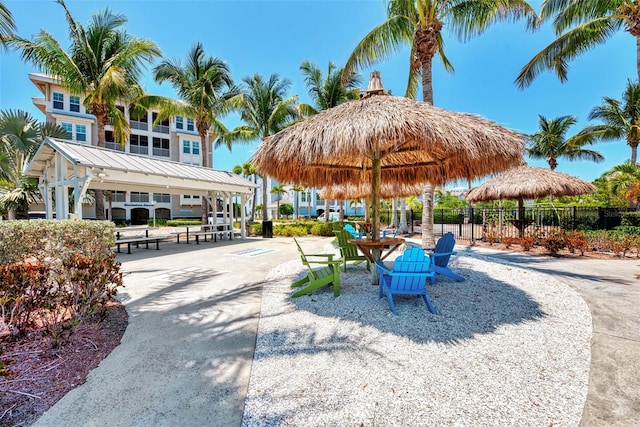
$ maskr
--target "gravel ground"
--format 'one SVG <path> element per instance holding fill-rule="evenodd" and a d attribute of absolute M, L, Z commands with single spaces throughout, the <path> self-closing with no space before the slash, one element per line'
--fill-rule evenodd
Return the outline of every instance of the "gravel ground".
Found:
<path fill-rule="evenodd" d="M 430 314 L 421 299 L 398 296 L 393 297 L 400 316 L 392 315 L 385 298 L 378 300 L 376 287 L 370 285 L 370 275 L 363 266 L 350 266 L 341 279 L 341 296 L 335 299 L 330 287 L 296 299 L 289 298 L 291 283 L 304 272 L 299 261 L 285 263 L 272 270 L 264 287 L 258 336 L 242 426 L 486 426 L 507 425 L 530 426 L 578 426 L 587 394 L 592 324 L 588 307 L 575 291 L 552 277 L 474 256 L 460 255 L 452 261 L 453 268 L 468 280 L 461 283 L 439 276 L 437 284 L 428 288 L 439 315 Z"/>

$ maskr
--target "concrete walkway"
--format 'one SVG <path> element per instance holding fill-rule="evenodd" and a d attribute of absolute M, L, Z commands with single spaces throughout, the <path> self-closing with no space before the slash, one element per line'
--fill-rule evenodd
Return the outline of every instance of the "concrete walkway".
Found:
<path fill-rule="evenodd" d="M 253 239 L 194 244 L 163 243 L 160 250 L 134 249 L 132 254 L 119 254 L 123 270 L 127 273 L 120 297 L 129 312 L 129 324 L 121 343 L 89 376 L 87 382 L 69 393 L 37 421 L 36 426 L 238 426 L 241 422 L 256 338 L 263 280 L 271 268 L 299 256 L 290 238 Z M 475 247 L 458 247 L 460 253 L 486 255 L 559 277 L 579 292 L 591 308 L 594 326 L 589 392 L 581 426 L 640 426 L 640 282 L 636 278 L 640 262 L 538 257 L 486 250 Z M 328 238 L 309 237 L 302 240 L 303 247 L 310 252 L 321 250 Z"/>

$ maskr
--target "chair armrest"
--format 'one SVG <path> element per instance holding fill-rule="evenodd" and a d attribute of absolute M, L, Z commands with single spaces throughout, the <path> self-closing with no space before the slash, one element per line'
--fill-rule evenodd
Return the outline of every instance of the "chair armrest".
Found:
<path fill-rule="evenodd" d="M 326 257 L 330 260 L 333 258 L 334 254 L 305 254 L 306 257 Z"/>
<path fill-rule="evenodd" d="M 429 254 L 429 256 L 438 257 L 444 256 L 457 255 L 457 252 L 453 251 L 452 252 L 434 253 Z"/>
<path fill-rule="evenodd" d="M 307 263 L 310 264 L 330 265 L 338 265 L 342 264 L 343 261 L 341 260 L 335 260 L 319 261 L 315 261 L 307 260 Z"/>
<path fill-rule="evenodd" d="M 434 272 L 430 271 L 412 272 L 406 272 L 402 271 L 404 272 L 391 272 L 390 275 L 392 276 L 413 277 L 429 277 L 434 275 Z"/>
<path fill-rule="evenodd" d="M 390 274 L 394 272 L 386 266 L 384 264 L 381 260 L 376 260 L 376 265 L 381 273 L 385 273 Z"/>

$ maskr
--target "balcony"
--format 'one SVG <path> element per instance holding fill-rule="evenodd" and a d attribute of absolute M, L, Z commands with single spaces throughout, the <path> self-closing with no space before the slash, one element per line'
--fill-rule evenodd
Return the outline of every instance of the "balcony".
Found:
<path fill-rule="evenodd" d="M 157 133 L 169 134 L 170 133 L 170 129 L 169 125 L 156 125 L 158 126 L 154 126 L 152 130 Z"/>
<path fill-rule="evenodd" d="M 137 121 L 133 120 L 130 120 L 130 125 L 131 129 L 135 129 L 147 131 L 148 129 L 148 123 L 146 122 Z"/>
<path fill-rule="evenodd" d="M 123 152 L 124 151 L 124 147 L 120 144 L 113 141 L 106 141 L 105 144 L 105 148 L 109 149 Z"/>
<path fill-rule="evenodd" d="M 169 158 L 170 156 L 170 150 L 168 149 L 158 148 L 154 147 L 153 150 L 153 156 L 165 157 Z"/>

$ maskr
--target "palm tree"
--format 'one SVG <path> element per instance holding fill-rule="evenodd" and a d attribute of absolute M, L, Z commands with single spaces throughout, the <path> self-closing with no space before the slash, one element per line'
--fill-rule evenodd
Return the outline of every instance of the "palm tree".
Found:
<path fill-rule="evenodd" d="M 618 140 L 624 138 L 631 149 L 631 157 L 630 164 L 636 167 L 637 159 L 637 149 L 640 142 L 640 85 L 629 80 L 621 100 L 605 97 L 603 99 L 603 104 L 592 109 L 588 116 L 589 120 L 600 119 L 605 123 L 586 127 L 582 132 L 602 141 Z"/>
<path fill-rule="evenodd" d="M 250 178 L 253 177 L 253 182 L 257 184 L 257 174 L 256 170 L 254 166 L 251 162 L 246 162 L 241 165 L 234 166 L 233 173 L 240 175 L 246 178 Z M 255 190 L 253 192 L 253 196 L 251 210 L 251 221 L 255 221 L 256 199 L 257 195 Z"/>
<path fill-rule="evenodd" d="M 295 207 L 294 205 L 295 213 L 295 219 L 298 219 L 298 215 L 299 205 L 298 207 L 299 201 L 299 193 L 305 190 L 307 188 L 306 187 L 298 185 L 290 187 L 290 190 L 294 191 L 295 198 L 294 201 Z"/>
<path fill-rule="evenodd" d="M 197 42 L 188 53 L 185 66 L 178 60 L 164 60 L 154 68 L 154 79 L 160 83 L 167 81 L 175 88 L 183 103 L 183 108 L 176 110 L 165 110 L 163 116 L 178 112 L 194 119 L 196 128 L 200 138 L 202 150 L 202 167 L 212 167 L 211 156 L 212 151 L 207 136 L 213 131 L 213 140 L 217 137 L 218 131 L 222 126 L 217 119 L 227 113 L 232 109 L 230 100 L 239 94 L 239 89 L 234 85 L 229 67 L 223 60 L 213 57 L 207 57 L 201 42 Z M 203 224 L 207 222 L 208 202 L 204 197 L 202 203 L 202 218 Z"/>
<path fill-rule="evenodd" d="M 603 174 L 609 193 L 615 196 L 621 196 L 633 206 L 637 206 L 640 195 L 640 168 L 628 162 L 614 166 L 613 168 Z"/>
<path fill-rule="evenodd" d="M 536 23 L 536 15 L 532 7 L 525 1 L 515 0 L 488 1 L 483 0 L 389 0 L 387 8 L 387 20 L 375 28 L 360 41 L 348 59 L 342 76 L 347 76 L 352 72 L 372 65 L 387 58 L 405 46 L 410 47 L 409 69 L 408 80 L 405 96 L 415 98 L 419 77 L 421 81 L 423 101 L 433 104 L 432 72 L 433 58 L 437 53 L 445 70 L 452 72 L 454 68 L 444 53 L 444 41 L 442 30 L 444 26 L 461 40 L 465 41 L 476 35 L 480 34 L 495 22 L 528 18 L 528 27 L 533 28 Z M 422 239 L 423 247 L 434 246 L 433 225 L 433 206 L 434 188 L 430 185 L 426 185 L 423 195 L 424 202 L 422 223 L 423 231 Z"/>
<path fill-rule="evenodd" d="M 69 138 L 68 132 L 60 126 L 49 123 L 45 124 L 40 123 L 27 112 L 19 110 L 0 111 L 0 179 L 4 183 L 0 185 L 5 192 L 0 202 L 8 212 L 10 218 L 26 216 L 30 203 L 36 201 L 38 197 L 38 188 L 36 180 L 24 176 L 23 172 L 42 142 L 46 137 L 63 138 Z"/>
<path fill-rule="evenodd" d="M 597 45 L 606 42 L 618 31 L 623 28 L 636 39 L 636 57 L 638 78 L 640 81 L 640 5 L 637 0 L 594 0 L 586 1 L 564 0 L 543 0 L 539 17 L 541 21 L 552 19 L 557 38 L 537 54 L 525 65 L 517 77 L 515 82 L 520 89 L 529 86 L 540 73 L 546 70 L 553 70 L 562 82 L 567 81 L 568 62 L 590 50 Z"/>
<path fill-rule="evenodd" d="M 233 131 L 240 140 L 262 139 L 279 131 L 294 122 L 298 117 L 297 106 L 297 96 L 285 97 L 291 83 L 288 79 L 281 79 L 278 74 L 273 74 L 266 80 L 259 74 L 243 77 L 244 88 L 240 104 L 241 120 L 246 124 L 237 128 Z M 262 220 L 268 220 L 267 183 L 267 177 L 262 175 Z"/>
<path fill-rule="evenodd" d="M 330 61 L 328 65 L 325 77 L 321 70 L 315 64 L 306 60 L 300 65 L 300 69 L 305 78 L 305 83 L 313 105 L 302 110 L 309 115 L 316 114 L 321 111 L 334 107 L 350 100 L 358 99 L 360 95 L 360 79 L 359 75 L 353 72 L 345 73 L 344 68 L 338 68 Z M 325 199 L 325 218 L 328 223 L 329 220 L 330 206 L 330 199 Z"/>
<path fill-rule="evenodd" d="M 73 19 L 63 0 L 56 0 L 64 9 L 69 29 L 70 48 L 68 53 L 51 34 L 43 30 L 36 35 L 33 42 L 19 37 L 11 37 L 7 39 L 10 46 L 22 51 L 22 59 L 32 63 L 57 79 L 58 83 L 73 95 L 83 95 L 82 103 L 96 118 L 98 134 L 97 146 L 105 147 L 105 126 L 109 123 L 113 125 L 115 139 L 122 144 L 129 138 L 129 125 L 123 113 L 115 106 L 119 102 L 129 102 L 142 96 L 143 91 L 138 82 L 142 69 L 156 57 L 160 56 L 160 50 L 153 42 L 132 37 L 126 31 L 121 29 L 127 21 L 125 15 L 112 13 L 108 8 L 93 14 L 90 22 L 86 28 Z M 105 219 L 104 200 L 101 192 L 96 192 L 96 219 Z"/>
<path fill-rule="evenodd" d="M 528 136 L 529 144 L 527 148 L 528 155 L 532 158 L 545 159 L 549 165 L 551 170 L 555 170 L 558 164 L 557 158 L 565 158 L 571 161 L 578 160 L 589 160 L 598 163 L 602 162 L 605 158 L 598 151 L 588 150 L 583 148 L 585 144 L 590 144 L 594 139 L 593 135 L 582 133 L 582 132 L 570 137 L 565 136 L 570 127 L 577 123 L 576 117 L 568 115 L 550 119 L 539 114 L 539 131 Z"/>
<path fill-rule="evenodd" d="M 282 195 L 287 193 L 287 190 L 285 189 L 283 185 L 276 185 L 278 186 L 273 186 L 270 191 L 271 194 L 276 194 L 277 196 L 277 206 L 276 219 L 279 219 L 280 211 L 280 203 L 281 197 Z"/>
<path fill-rule="evenodd" d="M 12 14 L 4 4 L 3 2 L 0 2 L 0 45 L 5 45 L 5 37 L 13 37 L 16 29 Z"/>

